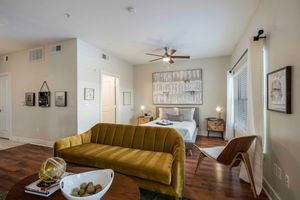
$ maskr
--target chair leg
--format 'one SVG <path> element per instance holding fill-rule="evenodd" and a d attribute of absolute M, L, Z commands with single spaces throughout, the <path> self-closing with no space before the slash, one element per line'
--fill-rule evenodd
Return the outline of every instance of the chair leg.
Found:
<path fill-rule="evenodd" d="M 206 156 L 205 156 L 201 151 L 198 159 L 197 166 L 194 173 L 196 174 L 198 169 L 201 162 Z"/>
<path fill-rule="evenodd" d="M 256 191 L 254 180 L 253 174 L 252 172 L 251 163 L 249 158 L 249 154 L 247 153 L 242 153 L 243 161 L 245 165 L 246 170 L 249 178 L 252 191 L 255 198 L 258 198 Z"/>

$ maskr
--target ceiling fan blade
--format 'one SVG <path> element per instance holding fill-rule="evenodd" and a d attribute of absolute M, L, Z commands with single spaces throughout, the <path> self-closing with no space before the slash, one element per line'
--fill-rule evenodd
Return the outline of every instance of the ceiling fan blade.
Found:
<path fill-rule="evenodd" d="M 161 55 L 153 54 L 149 53 L 146 53 L 146 55 L 155 56 L 164 57 Z"/>
<path fill-rule="evenodd" d="M 171 58 L 176 58 L 174 59 L 179 58 L 186 59 L 190 59 L 190 56 L 171 56 Z"/>
<path fill-rule="evenodd" d="M 169 62 L 170 64 L 174 63 L 174 62 L 171 58 Z"/>
<path fill-rule="evenodd" d="M 170 53 L 169 51 L 169 55 L 173 55 L 176 51 L 175 49 L 169 49 Z"/>
<path fill-rule="evenodd" d="M 151 62 L 163 59 L 164 58 L 157 58 L 159 59 L 155 59 L 148 61 Z"/>

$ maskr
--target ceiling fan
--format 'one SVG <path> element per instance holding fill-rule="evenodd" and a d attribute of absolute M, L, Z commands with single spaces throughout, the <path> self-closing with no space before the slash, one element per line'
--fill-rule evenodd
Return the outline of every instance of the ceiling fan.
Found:
<path fill-rule="evenodd" d="M 165 52 L 163 55 L 159 55 L 150 53 L 146 53 L 146 55 L 155 56 L 159 57 L 159 58 L 148 61 L 150 62 L 157 61 L 157 60 L 161 60 L 161 59 L 165 62 L 167 62 L 171 64 L 174 63 L 173 59 L 190 59 L 190 56 L 176 56 L 172 55 L 176 52 L 176 50 L 171 48 L 166 47 L 164 48 Z"/>

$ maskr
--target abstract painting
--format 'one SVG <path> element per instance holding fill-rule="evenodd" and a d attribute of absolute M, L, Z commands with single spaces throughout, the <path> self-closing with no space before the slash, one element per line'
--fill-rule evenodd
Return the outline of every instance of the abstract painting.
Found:
<path fill-rule="evenodd" d="M 191 70 L 178 71 L 162 72 L 156 72 L 152 74 L 153 99 L 153 104 L 160 105 L 167 104 L 190 105 L 201 104 L 203 103 L 202 90 L 202 69 L 195 69 Z"/>

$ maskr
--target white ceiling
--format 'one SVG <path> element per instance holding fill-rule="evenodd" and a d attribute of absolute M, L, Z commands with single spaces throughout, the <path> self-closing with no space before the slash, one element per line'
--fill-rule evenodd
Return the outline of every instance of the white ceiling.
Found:
<path fill-rule="evenodd" d="M 77 37 L 119 57 L 124 59 L 133 64 L 147 63 L 152 57 L 144 55 L 146 52 L 159 53 L 158 48 L 168 46 L 179 50 L 176 54 L 185 54 L 195 58 L 230 55 L 261 0 L 135 0 L 20 0 L 0 0 L 0 55 L 27 48 L 64 39 Z M 126 9 L 127 6 L 135 6 L 136 13 L 129 14 Z M 68 19 L 65 13 L 72 15 Z"/>

